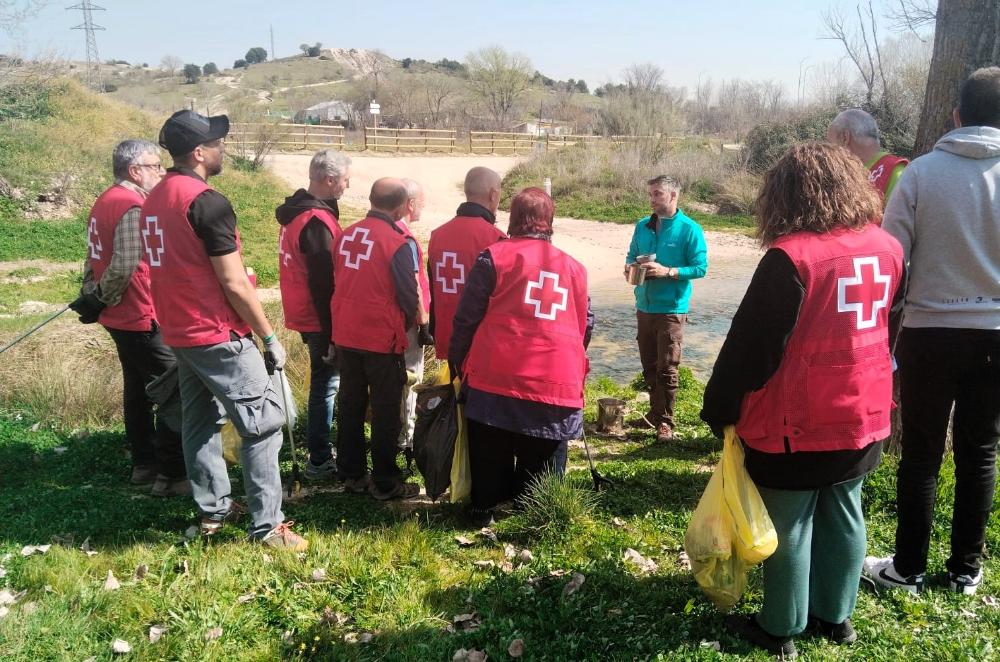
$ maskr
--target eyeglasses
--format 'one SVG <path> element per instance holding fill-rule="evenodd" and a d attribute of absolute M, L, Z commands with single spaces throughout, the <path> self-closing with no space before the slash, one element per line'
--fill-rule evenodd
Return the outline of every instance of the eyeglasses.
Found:
<path fill-rule="evenodd" d="M 161 163 L 157 163 L 147 164 L 137 163 L 139 164 L 133 164 L 139 167 L 153 168 L 158 171 L 164 169 Z"/>

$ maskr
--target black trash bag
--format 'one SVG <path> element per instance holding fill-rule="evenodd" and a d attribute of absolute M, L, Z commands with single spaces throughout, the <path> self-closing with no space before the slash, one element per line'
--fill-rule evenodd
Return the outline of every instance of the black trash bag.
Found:
<path fill-rule="evenodd" d="M 450 478 L 458 430 L 458 417 L 456 396 L 453 385 L 426 386 L 417 392 L 416 417 L 413 439 L 413 451 L 418 469 L 424 478 L 426 493 L 434 502 L 446 491 L 450 484 Z"/>

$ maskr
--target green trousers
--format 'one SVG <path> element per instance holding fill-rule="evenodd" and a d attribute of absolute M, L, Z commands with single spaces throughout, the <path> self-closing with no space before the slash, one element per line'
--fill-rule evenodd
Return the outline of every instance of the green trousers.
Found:
<path fill-rule="evenodd" d="M 794 636 L 804 631 L 809 615 L 833 623 L 839 623 L 850 617 L 855 607 L 866 546 L 866 529 L 861 506 L 862 477 L 842 484 L 811 491 L 794 491 L 763 488 L 759 490 L 778 535 L 777 551 L 763 563 L 764 579 L 764 604 L 757 618 L 760 626 L 773 636 Z"/>

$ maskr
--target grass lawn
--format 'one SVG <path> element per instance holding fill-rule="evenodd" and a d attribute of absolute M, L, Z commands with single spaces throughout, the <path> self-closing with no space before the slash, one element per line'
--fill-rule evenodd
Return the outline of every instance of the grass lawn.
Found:
<path fill-rule="evenodd" d="M 643 434 L 623 441 L 591 439 L 600 471 L 617 483 L 611 491 L 594 495 L 580 449 L 572 448 L 568 483 L 545 486 L 536 504 L 497 523 L 495 544 L 468 527 L 456 506 L 423 504 L 408 508 L 375 506 L 368 498 L 324 490 L 285 505 L 312 545 L 302 557 L 246 544 L 241 531 L 229 526 L 213 544 L 185 540 L 183 533 L 196 519 L 190 499 L 155 500 L 124 485 L 128 465 L 120 429 L 70 433 L 35 424 L 10 407 L 0 418 L 0 589 L 20 596 L 0 622 L 0 657 L 5 660 L 111 659 L 114 639 L 129 642 L 133 659 L 256 660 L 283 658 L 381 660 L 450 660 L 458 648 L 485 650 L 492 660 L 509 659 L 508 647 L 515 638 L 524 641 L 524 660 L 768 659 L 722 632 L 721 617 L 703 597 L 678 559 L 686 523 L 722 447 L 697 420 L 702 387 L 685 371 L 679 410 L 681 441 L 662 447 Z M 988 659 L 1000 643 L 1000 610 L 980 598 L 997 595 L 1000 564 L 991 558 L 979 597 L 967 600 L 936 588 L 919 597 L 862 593 L 854 621 L 862 640 L 852 648 L 840 649 L 814 638 L 801 638 L 799 648 L 810 660 Z M 893 535 L 894 463 L 889 459 L 870 479 L 865 494 L 873 553 L 888 551 Z M 953 490 L 951 479 L 942 481 L 931 556 L 932 569 L 941 570 Z M 588 417 L 602 394 L 633 398 L 636 393 L 601 379 L 588 386 Z M 647 575 L 622 558 L 628 547 L 657 562 L 658 569 Z M 748 612 L 760 607 L 759 577 L 755 574 L 738 610 Z M 68 540 L 73 542 L 25 557 L 21 547 Z M 994 550 L 1000 542 L 1000 524 L 995 513 L 986 546 Z M 586 582 L 569 597 L 563 595 L 573 573 L 583 574 Z M 453 624 L 455 615 L 474 614 L 472 628 Z M 153 625 L 167 628 L 158 642 L 149 642 Z M 507 562 L 503 546 L 511 545 L 519 556 Z M 109 570 L 121 587 L 106 590 Z M 458 535 L 474 541 L 468 548 L 455 543 Z M 86 539 L 96 555 L 78 549 Z M 234 490 L 240 492 L 239 472 L 233 472 Z M 719 641 L 721 653 L 701 643 Z"/>

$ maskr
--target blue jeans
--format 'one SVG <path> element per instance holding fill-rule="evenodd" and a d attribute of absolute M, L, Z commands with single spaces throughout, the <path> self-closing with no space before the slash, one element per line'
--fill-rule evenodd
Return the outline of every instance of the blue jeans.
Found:
<path fill-rule="evenodd" d="M 340 384 L 340 373 L 336 367 L 328 365 L 323 359 L 328 353 L 330 342 L 321 332 L 304 332 L 300 334 L 304 343 L 308 346 L 310 361 L 310 384 L 308 400 L 307 429 L 307 443 L 309 454 L 309 461 L 315 466 L 321 465 L 333 457 L 333 449 L 331 441 L 331 427 L 335 412 L 335 400 Z"/>

